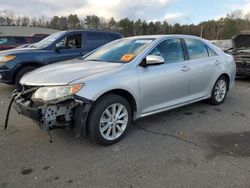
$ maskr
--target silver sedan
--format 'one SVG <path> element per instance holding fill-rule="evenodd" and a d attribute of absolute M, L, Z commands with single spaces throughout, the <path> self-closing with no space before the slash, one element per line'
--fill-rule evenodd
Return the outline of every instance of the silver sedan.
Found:
<path fill-rule="evenodd" d="M 109 145 L 117 142 L 124 136 L 133 120 L 175 108 L 206 99 L 213 105 L 218 105 L 224 102 L 228 91 L 234 85 L 236 68 L 234 60 L 231 55 L 226 54 L 206 40 L 197 37 L 184 35 L 154 35 L 150 36 L 139 36 L 121 39 L 108 44 L 88 54 L 82 58 L 58 63 L 40 68 L 25 75 L 21 80 L 23 91 L 19 92 L 15 91 L 13 99 L 15 109 L 22 114 L 33 119 L 46 131 L 56 127 L 71 126 L 76 136 L 87 135 L 93 140 L 102 145 Z"/>

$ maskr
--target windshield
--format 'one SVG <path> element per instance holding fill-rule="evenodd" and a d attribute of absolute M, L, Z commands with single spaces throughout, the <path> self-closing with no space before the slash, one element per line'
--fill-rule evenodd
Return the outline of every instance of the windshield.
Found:
<path fill-rule="evenodd" d="M 93 61 L 102 61 L 106 62 L 123 63 L 127 63 L 131 61 L 141 53 L 154 39 L 136 39 L 132 38 L 134 39 L 121 39 L 106 45 L 102 47 L 96 51 L 87 56 L 83 58 L 84 60 Z"/>
<path fill-rule="evenodd" d="M 29 47 L 33 47 L 38 48 L 40 49 L 48 47 L 50 45 L 57 40 L 62 36 L 63 36 L 65 32 L 59 32 L 52 34 L 39 42 L 34 44 Z"/>
<path fill-rule="evenodd" d="M 0 45 L 9 45 L 11 42 L 11 38 L 7 37 L 1 37 L 0 40 Z"/>

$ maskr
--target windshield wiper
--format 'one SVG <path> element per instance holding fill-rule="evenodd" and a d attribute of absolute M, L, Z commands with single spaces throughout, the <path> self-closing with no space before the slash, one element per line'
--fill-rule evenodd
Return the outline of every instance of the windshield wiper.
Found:
<path fill-rule="evenodd" d="M 83 60 L 90 61 L 100 61 L 102 60 L 94 59 L 86 59 L 88 60 L 85 59 Z"/>
<path fill-rule="evenodd" d="M 32 48 L 36 48 L 38 47 L 34 45 L 30 45 L 28 47 Z"/>

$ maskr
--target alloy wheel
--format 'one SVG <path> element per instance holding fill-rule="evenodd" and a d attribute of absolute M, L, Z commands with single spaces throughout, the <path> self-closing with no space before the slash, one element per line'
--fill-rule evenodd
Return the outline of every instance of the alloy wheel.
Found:
<path fill-rule="evenodd" d="M 102 113 L 99 124 L 99 129 L 102 136 L 107 140 L 114 140 L 118 138 L 122 135 L 126 128 L 128 124 L 128 111 L 125 106 L 119 103 L 115 103 L 106 108 L 104 112 Z"/>
<path fill-rule="evenodd" d="M 215 98 L 217 102 L 219 102 L 223 101 L 226 95 L 227 87 L 226 83 L 224 79 L 220 79 L 216 84 L 215 89 Z"/>

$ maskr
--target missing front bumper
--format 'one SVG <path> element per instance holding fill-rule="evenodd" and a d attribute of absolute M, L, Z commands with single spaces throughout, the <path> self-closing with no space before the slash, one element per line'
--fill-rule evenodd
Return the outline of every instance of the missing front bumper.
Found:
<path fill-rule="evenodd" d="M 39 106 L 33 107 L 32 105 L 32 101 L 25 101 L 21 98 L 15 98 L 13 104 L 14 109 L 20 114 L 21 114 L 35 121 L 42 129 L 47 130 L 62 126 L 71 125 L 73 118 L 74 108 L 76 108 L 78 104 L 76 101 L 72 100 L 66 101 L 56 104 L 43 104 Z"/>
<path fill-rule="evenodd" d="M 13 98 L 13 107 L 18 113 L 23 115 L 33 120 L 44 130 L 50 130 L 54 128 L 69 126 L 74 129 L 74 133 L 76 137 L 80 137 L 82 135 L 86 135 L 86 127 L 87 119 L 90 109 L 92 105 L 92 101 L 82 98 L 78 96 L 74 96 L 66 101 L 60 102 L 56 104 L 55 103 L 51 104 L 40 103 L 39 105 L 33 103 L 33 101 L 29 99 L 28 100 L 23 98 L 22 95 L 15 95 Z M 6 118 L 8 122 L 8 113 Z M 7 123 L 6 126 L 7 129 Z"/>
<path fill-rule="evenodd" d="M 36 108 L 32 108 L 28 106 L 28 103 L 23 103 L 22 104 L 21 99 L 14 99 L 13 106 L 14 108 L 18 113 L 30 118 L 38 122 L 40 122 L 41 118 L 41 114 L 40 109 Z"/>

